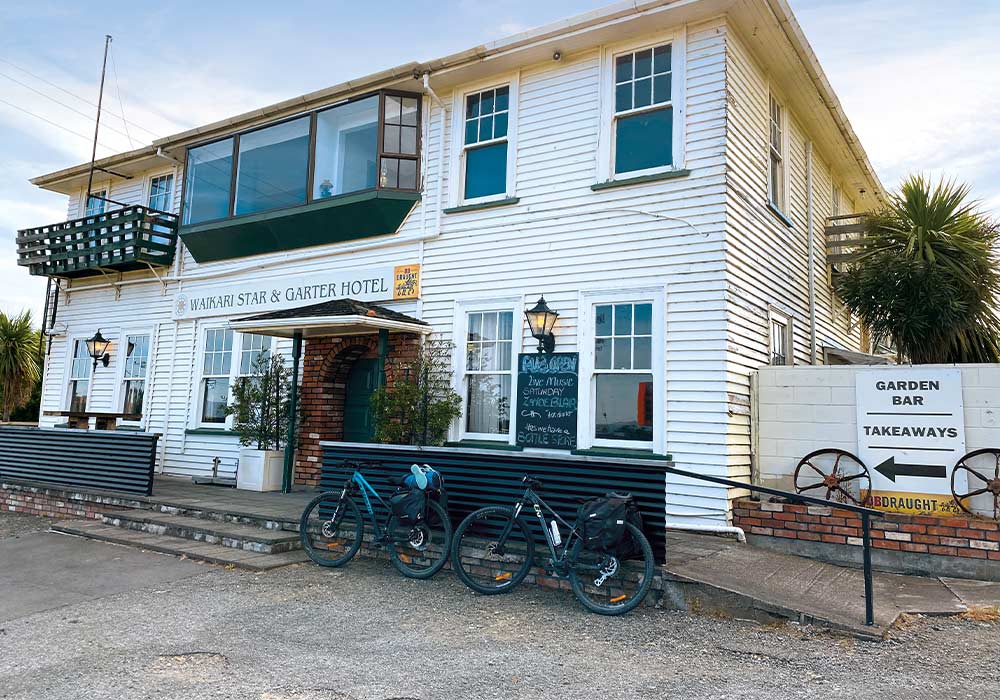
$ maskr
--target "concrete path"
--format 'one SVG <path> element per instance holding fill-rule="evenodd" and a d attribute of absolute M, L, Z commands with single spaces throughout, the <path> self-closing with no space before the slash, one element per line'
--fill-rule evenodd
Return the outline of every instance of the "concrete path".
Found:
<path fill-rule="evenodd" d="M 179 559 L 48 532 L 37 532 L 0 540 L 0 622 L 5 622 L 39 612 L 95 600 L 107 596 L 170 583 L 206 572 L 206 567 Z"/>
<path fill-rule="evenodd" d="M 773 552 L 719 537 L 672 532 L 668 534 L 666 572 L 677 581 L 694 584 L 737 597 L 749 607 L 807 622 L 819 622 L 863 636 L 881 636 L 904 612 L 931 615 L 958 614 L 971 607 L 1000 605 L 1000 583 L 908 576 L 874 572 L 874 609 L 876 629 L 864 627 L 865 605 L 863 572 L 802 557 Z"/>

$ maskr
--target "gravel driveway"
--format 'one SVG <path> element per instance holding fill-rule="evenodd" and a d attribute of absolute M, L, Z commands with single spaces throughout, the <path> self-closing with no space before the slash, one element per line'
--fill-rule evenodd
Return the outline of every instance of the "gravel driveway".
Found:
<path fill-rule="evenodd" d="M 0 538 L 16 537 L 33 532 L 47 530 L 53 521 L 53 519 L 11 512 L 0 512 Z"/>
<path fill-rule="evenodd" d="M 428 583 L 403 579 L 383 561 L 357 560 L 341 570 L 323 570 L 308 564 L 257 575 L 205 566 L 203 574 L 13 619 L 0 626 L 0 698 L 162 698 L 359 699 L 585 698 L 915 698 L 990 697 L 1000 685 L 1000 624 L 954 619 L 917 620 L 884 643 L 860 642 L 790 625 L 772 626 L 648 609 L 622 618 L 604 618 L 586 613 L 568 593 L 526 588 L 506 596 L 486 598 L 474 595 L 446 572 Z M 59 575 L 60 562 L 52 562 L 52 575 Z"/>

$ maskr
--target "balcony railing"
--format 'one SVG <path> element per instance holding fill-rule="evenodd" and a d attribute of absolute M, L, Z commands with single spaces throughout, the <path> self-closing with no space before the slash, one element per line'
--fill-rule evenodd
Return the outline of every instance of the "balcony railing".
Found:
<path fill-rule="evenodd" d="M 864 234 L 867 228 L 866 214 L 851 214 L 847 215 L 831 216 L 826 219 L 825 233 L 827 253 L 827 262 L 832 268 L 834 273 L 841 271 L 844 265 L 853 260 L 857 252 L 857 248 L 865 242 Z"/>
<path fill-rule="evenodd" d="M 147 266 L 168 266 L 173 262 L 177 238 L 177 216 L 142 206 L 126 206 L 103 213 L 36 228 L 20 230 L 17 235 L 18 264 L 28 268 L 31 275 L 55 277 L 77 277 L 100 274 L 105 271 L 120 272 L 147 268 Z"/>

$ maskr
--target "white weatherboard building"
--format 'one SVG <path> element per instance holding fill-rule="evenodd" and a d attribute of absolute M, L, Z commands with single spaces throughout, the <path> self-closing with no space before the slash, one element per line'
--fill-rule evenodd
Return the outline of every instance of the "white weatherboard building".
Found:
<path fill-rule="evenodd" d="M 147 147 L 100 160 L 91 197 L 87 200 L 87 163 L 38 177 L 33 184 L 68 195 L 68 222 L 20 232 L 20 263 L 53 280 L 46 321 L 51 347 L 46 356 L 42 424 L 52 427 L 85 413 L 124 413 L 123 424 L 162 434 L 158 467 L 164 474 L 194 476 L 235 471 L 240 447 L 222 410 L 232 383 L 264 350 L 290 356 L 294 332 L 304 337 L 302 389 L 307 411 L 295 464 L 297 482 L 315 483 L 318 439 L 364 440 L 371 430 L 365 407 L 374 367 L 425 334 L 455 342 L 455 384 L 465 401 L 464 416 L 452 426 L 452 441 L 514 446 L 519 418 L 511 409 L 518 353 L 536 349 L 523 313 L 542 296 L 557 314 L 554 351 L 580 353 L 576 450 L 625 450 L 672 457 L 677 466 L 717 476 L 750 476 L 749 373 L 765 363 L 822 363 L 863 349 L 860 329 L 839 306 L 831 288 L 824 233 L 826 217 L 865 210 L 878 203 L 881 185 L 785 0 L 651 0 L 625 2 L 436 60 L 399 66 L 159 140 Z M 667 494 L 668 522 L 724 522 L 732 493 L 721 487 L 672 479 Z M 98 329 L 112 342 L 108 365 L 94 369 L 83 342 Z"/>

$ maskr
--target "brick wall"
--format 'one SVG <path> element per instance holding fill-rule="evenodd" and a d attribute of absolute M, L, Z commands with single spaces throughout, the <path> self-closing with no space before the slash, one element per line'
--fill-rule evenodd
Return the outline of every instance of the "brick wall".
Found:
<path fill-rule="evenodd" d="M 1000 561 L 1000 523 L 969 517 L 946 518 L 888 513 L 871 521 L 872 548 L 876 549 L 983 560 Z M 846 510 L 817 506 L 798 505 L 740 499 L 734 505 L 734 524 L 751 535 L 861 547 L 861 521 L 858 515 Z"/>
<path fill-rule="evenodd" d="M 322 463 L 321 441 L 334 441 L 342 439 L 343 418 L 346 384 L 349 372 L 355 361 L 362 358 L 373 358 L 377 356 L 377 333 L 363 336 L 319 338 L 306 340 L 302 359 L 303 373 L 300 387 L 301 423 L 295 461 L 295 483 L 313 486 L 319 485 Z M 418 336 L 411 334 L 390 334 L 387 361 L 387 384 L 391 386 L 396 374 L 391 367 L 415 358 L 419 341 Z"/>
<path fill-rule="evenodd" d="M 39 516 L 78 519 L 82 518 L 99 519 L 101 512 L 106 512 L 109 506 L 138 508 L 142 504 L 133 498 L 79 492 L 71 490 L 26 483 L 2 482 L 0 486 L 0 510 L 23 513 Z"/>

